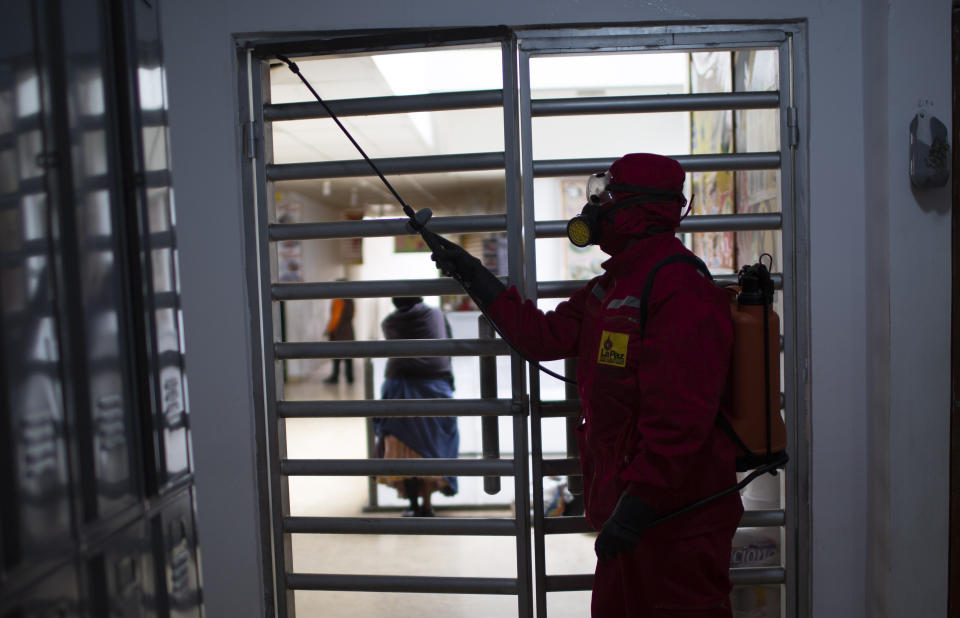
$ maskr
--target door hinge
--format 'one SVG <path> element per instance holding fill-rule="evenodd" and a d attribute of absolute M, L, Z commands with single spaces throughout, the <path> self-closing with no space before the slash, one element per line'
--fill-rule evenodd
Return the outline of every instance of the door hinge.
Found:
<path fill-rule="evenodd" d="M 797 108 L 793 106 L 787 107 L 787 122 L 789 143 L 789 147 L 794 149 L 799 146 L 799 129 Z"/>
<path fill-rule="evenodd" d="M 243 123 L 243 147 L 244 155 L 249 159 L 256 159 L 255 123 L 252 121 L 247 121 Z"/>

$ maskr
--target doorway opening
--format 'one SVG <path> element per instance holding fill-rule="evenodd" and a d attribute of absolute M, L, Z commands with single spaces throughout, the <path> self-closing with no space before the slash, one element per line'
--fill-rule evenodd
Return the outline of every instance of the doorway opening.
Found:
<path fill-rule="evenodd" d="M 798 497 L 807 483 L 804 423 L 809 407 L 796 369 L 806 360 L 806 247 L 797 241 L 808 218 L 794 187 L 806 181 L 801 127 L 803 91 L 794 81 L 804 33 L 798 24 L 763 26 L 669 27 L 671 44 L 664 45 L 663 28 L 531 30 L 501 28 L 343 35 L 293 43 L 251 39 L 240 48 L 248 210 L 251 214 L 263 339 L 263 422 L 265 497 L 270 512 L 272 572 L 278 615 L 380 614 L 455 615 L 581 616 L 588 612 L 593 567 L 592 536 L 577 503 L 579 465 L 571 428 L 579 409 L 575 391 L 529 367 L 494 336 L 455 281 L 439 277 L 424 245 L 406 229 L 399 206 L 276 53 L 294 57 L 301 70 L 408 202 L 434 211 L 431 228 L 463 246 L 547 311 L 600 271 L 599 250 L 578 251 L 563 239 L 566 221 L 582 207 L 586 178 L 626 152 L 642 150 L 676 157 L 688 172 L 686 191 L 698 197 L 679 234 L 721 281 L 734 281 L 736 270 L 767 252 L 775 256 L 776 303 L 783 320 L 783 407 L 796 463 L 764 486 L 752 485 L 732 572 L 735 605 L 783 616 L 802 615 L 809 584 Z M 460 439 L 457 457 L 394 460 L 376 457 L 375 418 L 456 418 Z M 380 397 L 388 358 L 449 357 L 456 390 L 453 397 L 413 403 Z M 452 326 L 450 338 L 385 341 L 380 326 L 393 309 L 391 298 L 416 296 L 443 312 Z M 437 517 L 399 517 L 407 503 L 378 476 L 457 476 L 458 493 L 433 498 Z M 337 299 L 352 300 L 354 333 L 350 340 L 325 340 Z M 327 384 L 337 358 L 354 360 L 354 380 Z M 572 363 L 546 363 L 557 373 L 573 373 Z"/>

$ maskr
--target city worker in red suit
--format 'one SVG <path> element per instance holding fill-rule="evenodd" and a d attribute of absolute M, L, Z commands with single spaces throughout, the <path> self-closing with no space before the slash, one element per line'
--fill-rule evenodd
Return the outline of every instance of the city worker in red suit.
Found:
<path fill-rule="evenodd" d="M 596 244 L 611 257 L 601 265 L 605 271 L 547 314 L 502 283 L 458 245 L 430 234 L 439 245 L 433 256 L 442 272 L 459 280 L 512 343 L 532 362 L 578 356 L 577 383 L 583 411 L 578 430 L 587 522 L 600 532 L 594 545 L 598 558 L 593 585 L 592 614 L 594 618 L 644 617 L 731 618 L 729 567 L 732 538 L 744 510 L 737 491 L 648 529 L 653 520 L 735 485 L 735 449 L 729 437 L 716 424 L 731 353 L 732 327 L 726 294 L 687 263 L 671 263 L 660 268 L 648 297 L 645 331 L 641 337 L 638 310 L 649 270 L 664 257 L 690 253 L 675 236 L 686 202 L 682 190 L 686 173 L 676 160 L 652 154 L 628 154 L 615 161 L 606 173 L 592 177 L 587 189 L 591 199 L 567 230 L 578 244 Z"/>

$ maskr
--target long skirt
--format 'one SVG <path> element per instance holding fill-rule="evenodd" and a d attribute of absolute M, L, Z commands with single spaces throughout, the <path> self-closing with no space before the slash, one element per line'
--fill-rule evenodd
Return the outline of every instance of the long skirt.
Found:
<path fill-rule="evenodd" d="M 384 458 L 457 458 L 459 450 L 459 435 L 456 417 L 391 417 L 373 419 L 374 427 L 378 440 L 378 455 Z M 452 397 L 452 387 L 447 379 L 386 378 L 382 386 L 381 399 L 424 399 Z M 421 493 L 437 491 L 449 496 L 455 495 L 458 490 L 457 477 L 418 477 L 423 485 Z M 395 488 L 402 499 L 407 497 L 403 480 L 410 477 L 392 476 L 377 476 L 378 482 Z"/>

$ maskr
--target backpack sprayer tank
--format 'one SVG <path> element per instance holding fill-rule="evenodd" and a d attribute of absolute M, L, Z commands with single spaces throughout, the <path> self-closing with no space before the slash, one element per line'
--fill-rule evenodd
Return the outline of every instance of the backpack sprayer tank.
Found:
<path fill-rule="evenodd" d="M 739 273 L 739 286 L 728 288 L 734 335 L 730 372 L 727 381 L 730 399 L 726 417 L 738 438 L 738 470 L 750 469 L 784 452 L 786 445 L 786 428 L 780 413 L 780 357 L 779 342 L 780 320 L 773 307 L 773 282 L 769 271 L 763 263 L 759 262 L 742 268 Z"/>

